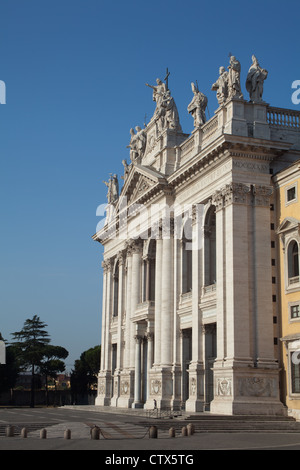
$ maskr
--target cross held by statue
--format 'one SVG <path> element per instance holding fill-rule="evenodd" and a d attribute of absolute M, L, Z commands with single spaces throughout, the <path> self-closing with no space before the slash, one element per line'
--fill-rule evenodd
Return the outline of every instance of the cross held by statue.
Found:
<path fill-rule="evenodd" d="M 166 75 L 164 79 L 164 80 L 166 83 L 166 88 L 168 91 L 168 78 L 170 74 L 170 71 L 169 73 L 168 68 L 166 68 Z"/>

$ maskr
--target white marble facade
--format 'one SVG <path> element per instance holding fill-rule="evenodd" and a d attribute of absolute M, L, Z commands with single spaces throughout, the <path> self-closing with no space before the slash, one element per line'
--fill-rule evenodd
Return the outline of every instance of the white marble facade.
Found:
<path fill-rule="evenodd" d="M 193 105 L 188 108 L 194 118 L 194 128 L 191 134 L 184 134 L 180 126 L 178 112 L 167 85 L 159 79 L 152 92 L 156 107 L 153 117 L 144 129 L 131 130 L 130 164 L 124 163 L 124 184 L 118 196 L 112 179 L 108 184 L 109 208 L 105 225 L 93 238 L 104 245 L 101 358 L 96 405 L 153 408 L 155 402 L 157 407 L 228 414 L 281 414 L 285 412 L 279 397 L 279 364 L 274 339 L 274 317 L 277 313 L 274 303 L 272 279 L 276 255 L 272 252 L 271 243 L 275 235 L 273 222 L 274 208 L 272 174 L 299 158 L 299 112 L 271 107 L 261 99 L 262 87 L 257 99 L 246 100 L 241 91 L 239 78 L 231 69 L 231 77 L 219 79 L 219 85 L 214 84 L 219 106 L 210 120 L 205 120 L 205 109 L 195 111 L 196 86 L 191 86 L 194 93 Z M 199 105 L 208 103 L 200 94 Z"/>

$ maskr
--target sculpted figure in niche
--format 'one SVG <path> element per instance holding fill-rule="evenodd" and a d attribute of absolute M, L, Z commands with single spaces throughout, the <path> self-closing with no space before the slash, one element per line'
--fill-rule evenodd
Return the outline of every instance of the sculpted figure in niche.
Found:
<path fill-rule="evenodd" d="M 248 72 L 246 80 L 246 88 L 249 93 L 250 101 L 257 102 L 262 102 L 263 88 L 264 81 L 267 77 L 268 71 L 260 67 L 257 59 L 254 54 L 252 57 L 252 64 Z"/>
<path fill-rule="evenodd" d="M 199 91 L 198 86 L 196 86 L 192 81 L 191 86 L 192 90 L 194 94 L 194 96 L 191 102 L 188 106 L 188 111 L 192 116 L 194 120 L 194 128 L 198 127 L 202 125 L 206 122 L 206 118 L 205 111 L 207 106 L 207 102 L 208 102 L 207 98 L 204 94 Z"/>
<path fill-rule="evenodd" d="M 240 78 L 241 67 L 240 63 L 236 58 L 235 56 L 231 56 L 230 59 L 230 64 L 228 67 L 229 70 L 228 75 L 228 92 L 229 98 L 243 98 L 243 95 L 241 91 Z"/>
<path fill-rule="evenodd" d="M 228 84 L 229 78 L 228 73 L 222 65 L 219 69 L 219 77 L 217 81 L 212 85 L 212 90 L 217 92 L 216 94 L 219 105 L 220 105 L 224 104 L 228 97 Z"/>

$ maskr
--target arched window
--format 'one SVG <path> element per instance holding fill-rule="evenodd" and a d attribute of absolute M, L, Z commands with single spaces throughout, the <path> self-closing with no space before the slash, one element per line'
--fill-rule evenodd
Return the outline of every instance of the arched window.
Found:
<path fill-rule="evenodd" d="M 207 286 L 212 285 L 216 283 L 216 223 L 215 206 L 211 206 L 207 213 L 205 218 L 204 231 L 204 285 Z"/>
<path fill-rule="evenodd" d="M 118 300 L 119 280 L 119 262 L 117 262 L 115 266 L 113 278 L 113 317 L 118 316 Z"/>
<path fill-rule="evenodd" d="M 289 284 L 293 284 L 294 283 L 299 282 L 299 248 L 297 240 L 293 240 L 289 243 L 288 248 L 288 276 Z"/>
<path fill-rule="evenodd" d="M 143 292 L 143 301 L 155 301 L 155 269 L 156 247 L 156 239 L 151 239 L 148 249 L 147 255 L 143 261 L 143 277 L 144 281 Z"/>

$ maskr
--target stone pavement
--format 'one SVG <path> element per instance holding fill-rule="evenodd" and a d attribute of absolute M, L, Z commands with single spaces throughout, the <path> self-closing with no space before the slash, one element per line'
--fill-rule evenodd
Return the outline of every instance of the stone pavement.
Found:
<path fill-rule="evenodd" d="M 152 457 L 152 465 L 155 458 L 163 458 L 150 456 L 165 455 L 189 455 L 196 461 L 201 458 L 202 451 L 216 450 L 220 451 L 241 450 L 300 450 L 300 432 L 274 432 L 197 432 L 190 436 L 182 436 L 180 429 L 189 422 L 181 420 L 177 425 L 175 437 L 169 437 L 168 429 L 172 426 L 173 420 L 167 421 L 171 424 L 162 429 L 158 429 L 158 436 L 155 440 L 149 437 L 149 429 L 136 420 L 122 420 L 121 415 L 117 412 L 104 415 L 101 409 L 97 409 L 98 413 L 88 414 L 88 408 L 83 408 L 76 407 L 73 414 L 64 413 L 63 409 L 55 409 L 52 416 L 61 417 L 61 421 L 53 424 L 37 427 L 29 432 L 26 438 L 21 437 L 20 430 L 12 437 L 6 437 L 3 432 L 0 438 L 0 450 L 13 451 L 16 457 L 15 451 L 70 450 L 97 450 L 98 459 L 108 459 L 113 456 L 120 458 L 125 455 L 143 457 L 142 462 Z M 95 424 L 101 428 L 100 438 L 96 440 L 91 438 L 91 430 Z M 46 438 L 42 439 L 40 435 L 40 428 L 46 428 Z M 71 431 L 71 439 L 65 439 L 64 435 L 67 428 Z M 31 410 L 24 410 L 24 415 L 19 417 L 25 418 L 25 412 L 29 421 Z M 81 411 L 83 417 L 75 415 L 76 409 Z M 2 414 L 4 424 L 4 418 L 8 421 L 8 415 Z M 90 409 L 95 411 L 95 407 Z"/>

